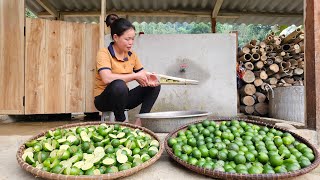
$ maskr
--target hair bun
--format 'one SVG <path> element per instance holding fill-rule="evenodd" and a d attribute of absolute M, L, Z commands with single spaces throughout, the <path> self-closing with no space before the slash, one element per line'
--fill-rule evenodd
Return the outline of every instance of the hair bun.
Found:
<path fill-rule="evenodd" d="M 116 20 L 119 19 L 118 15 L 114 14 L 109 14 L 106 18 L 105 22 L 108 27 Z"/>

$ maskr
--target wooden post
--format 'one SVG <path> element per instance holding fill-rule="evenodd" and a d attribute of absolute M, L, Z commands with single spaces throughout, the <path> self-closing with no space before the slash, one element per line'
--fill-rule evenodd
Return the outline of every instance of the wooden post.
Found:
<path fill-rule="evenodd" d="M 212 33 L 216 33 L 216 18 L 211 18 L 211 23 Z"/>
<path fill-rule="evenodd" d="M 306 109 L 305 113 L 306 125 L 308 129 L 316 130 L 319 134 L 320 130 L 320 90 L 319 92 L 320 84 L 320 68 L 317 64 L 320 59 L 320 37 L 319 39 L 320 33 L 320 14 L 318 13 L 320 10 L 320 2 L 315 0 L 304 0 L 305 8 L 304 16 L 305 28 L 305 49 L 308 49 L 305 52 L 305 93 Z"/>
<path fill-rule="evenodd" d="M 101 0 L 101 9 L 100 22 L 99 20 L 100 24 L 100 37 L 99 48 L 103 48 L 104 47 L 104 43 L 105 27 L 105 22 L 104 22 L 106 14 L 106 0 Z"/>

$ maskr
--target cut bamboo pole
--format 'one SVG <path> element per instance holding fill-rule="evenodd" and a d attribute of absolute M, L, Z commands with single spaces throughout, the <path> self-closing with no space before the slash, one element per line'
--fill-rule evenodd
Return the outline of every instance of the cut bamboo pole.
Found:
<path fill-rule="evenodd" d="M 261 55 L 263 56 L 260 56 L 261 61 L 265 61 L 269 58 L 265 55 Z"/>
<path fill-rule="evenodd" d="M 274 77 L 278 80 L 282 79 L 281 78 L 280 74 L 278 73 L 276 74 L 274 74 L 273 77 Z"/>
<path fill-rule="evenodd" d="M 298 62 L 294 59 L 289 59 L 290 65 L 291 63 L 291 68 L 296 68 L 298 66 Z"/>
<path fill-rule="evenodd" d="M 247 47 L 243 47 L 241 51 L 239 53 L 239 57 L 243 56 L 245 54 L 249 54 L 250 53 L 250 49 Z"/>
<path fill-rule="evenodd" d="M 269 78 L 265 81 L 271 85 L 276 85 L 278 81 L 279 80 L 274 77 L 270 77 L 272 78 Z"/>
<path fill-rule="evenodd" d="M 279 66 L 276 64 L 271 64 L 267 70 L 267 75 L 269 76 L 274 74 L 278 72 L 279 72 Z"/>
<path fill-rule="evenodd" d="M 274 58 L 274 62 L 279 64 L 280 63 L 283 61 L 283 57 L 281 56 L 277 56 Z"/>
<path fill-rule="evenodd" d="M 289 44 L 286 44 L 282 45 L 282 49 L 281 47 L 282 51 L 284 51 L 286 52 L 290 50 L 291 46 Z"/>
<path fill-rule="evenodd" d="M 261 41 L 260 44 L 259 44 L 261 48 L 266 48 L 267 44 L 263 41 Z"/>
<path fill-rule="evenodd" d="M 293 75 L 302 75 L 304 72 L 305 71 L 301 68 L 295 68 L 293 71 Z"/>
<path fill-rule="evenodd" d="M 291 39 L 294 39 L 292 38 L 302 33 L 301 29 L 299 28 L 296 29 L 296 30 L 291 33 L 283 39 L 283 43 L 287 43 L 290 42 Z"/>
<path fill-rule="evenodd" d="M 256 112 L 260 115 L 264 115 L 268 114 L 268 104 L 266 103 L 258 103 L 254 105 L 254 108 Z"/>
<path fill-rule="evenodd" d="M 245 96 L 241 98 L 241 102 L 245 105 L 249 106 L 253 106 L 255 103 L 255 101 L 253 97 L 251 96 Z"/>
<path fill-rule="evenodd" d="M 304 62 L 302 58 L 301 57 L 298 61 L 297 59 L 298 64 L 298 68 L 304 69 Z"/>
<path fill-rule="evenodd" d="M 252 48 L 255 46 L 256 46 L 257 40 L 251 40 L 249 43 L 244 46 L 245 47 L 247 47 L 251 49 Z"/>
<path fill-rule="evenodd" d="M 260 78 L 256 78 L 253 83 L 254 83 L 255 86 L 258 87 L 262 85 L 263 84 L 263 80 Z"/>
<path fill-rule="evenodd" d="M 260 70 L 261 69 L 265 66 L 264 65 L 263 61 L 257 61 L 254 65 L 254 69 L 256 70 Z"/>
<path fill-rule="evenodd" d="M 243 81 L 247 83 L 251 83 L 255 80 L 255 76 L 253 72 L 250 70 L 246 70 L 244 74 L 242 80 L 243 78 Z"/>
<path fill-rule="evenodd" d="M 296 39 L 292 42 L 296 44 L 304 40 L 304 34 L 300 34 L 297 38 L 296 36 Z"/>
<path fill-rule="evenodd" d="M 254 94 L 256 97 L 257 102 L 261 102 L 259 103 L 265 102 L 266 98 L 266 95 L 260 92 L 257 92 Z"/>
<path fill-rule="evenodd" d="M 253 70 L 254 68 L 254 67 L 253 63 L 249 62 L 246 62 L 244 65 L 247 70 Z"/>
<path fill-rule="evenodd" d="M 256 94 L 256 87 L 252 84 L 247 84 L 245 85 L 240 89 L 240 93 L 242 97 L 245 96 L 250 95 L 250 96 L 254 94 L 255 92 Z"/>
<path fill-rule="evenodd" d="M 258 61 L 260 59 L 260 55 L 257 53 L 253 53 L 252 56 L 252 61 Z"/>
<path fill-rule="evenodd" d="M 240 108 L 240 112 L 248 114 L 253 114 L 254 112 L 254 106 L 249 106 L 241 105 Z"/>
<path fill-rule="evenodd" d="M 267 59 L 265 62 L 265 64 L 269 66 L 273 64 L 273 60 L 271 59 Z"/>
<path fill-rule="evenodd" d="M 239 59 L 239 61 L 246 62 L 250 61 L 252 58 L 251 54 L 246 54 L 242 55 Z"/>
<path fill-rule="evenodd" d="M 284 61 L 280 63 L 280 72 L 288 72 L 291 65 L 290 62 L 286 62 Z"/>
<path fill-rule="evenodd" d="M 283 78 L 284 81 L 289 84 L 292 84 L 296 81 L 292 78 L 284 77 L 286 78 Z"/>
<path fill-rule="evenodd" d="M 266 72 L 266 71 L 263 70 L 261 71 L 256 72 L 260 75 L 258 77 L 263 80 L 265 80 L 269 77 L 268 76 Z"/>

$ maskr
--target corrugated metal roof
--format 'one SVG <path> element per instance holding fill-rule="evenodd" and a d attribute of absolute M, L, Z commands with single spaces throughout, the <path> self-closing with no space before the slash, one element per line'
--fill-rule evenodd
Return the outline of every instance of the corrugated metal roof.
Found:
<path fill-rule="evenodd" d="M 210 16 L 215 3 L 215 0 L 107 0 L 107 13 L 116 11 L 127 12 L 132 12 L 127 17 L 130 21 L 145 22 L 210 22 L 211 20 Z M 218 15 L 217 21 L 223 23 L 270 24 L 285 24 L 289 25 L 294 24 L 299 25 L 303 24 L 303 0 L 224 0 Z M 101 0 L 48 0 L 57 11 L 62 12 L 71 12 L 76 11 L 80 12 L 87 11 L 96 11 L 99 13 L 101 4 Z M 66 16 L 63 20 L 77 22 L 99 22 L 99 16 L 82 16 L 75 17 Z M 35 0 L 26 0 L 26 6 L 35 13 L 46 12 Z M 177 16 L 171 15 L 166 16 L 161 14 L 160 12 L 168 12 L 166 11 L 175 12 L 188 11 L 194 13 L 200 12 L 198 16 L 194 15 Z M 139 12 L 158 12 L 153 16 L 136 15 L 133 13 L 138 11 Z"/>

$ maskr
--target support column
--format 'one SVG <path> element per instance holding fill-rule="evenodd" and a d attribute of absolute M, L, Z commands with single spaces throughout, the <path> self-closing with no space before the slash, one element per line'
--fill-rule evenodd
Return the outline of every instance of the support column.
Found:
<path fill-rule="evenodd" d="M 211 18 L 211 23 L 212 33 L 216 33 L 216 18 Z"/>
<path fill-rule="evenodd" d="M 105 29 L 105 22 L 104 22 L 106 14 L 106 0 L 101 0 L 101 9 L 100 22 L 99 20 L 100 24 L 100 37 L 99 48 L 103 48 L 104 47 L 104 43 Z"/>
<path fill-rule="evenodd" d="M 320 2 L 315 0 L 304 0 L 305 9 L 304 13 L 305 33 L 305 65 L 306 63 L 305 70 L 305 90 L 306 112 L 305 110 L 306 127 L 309 129 L 315 130 L 320 134 L 320 68 L 319 64 L 320 60 L 320 13 L 319 15 L 320 9 Z"/>

